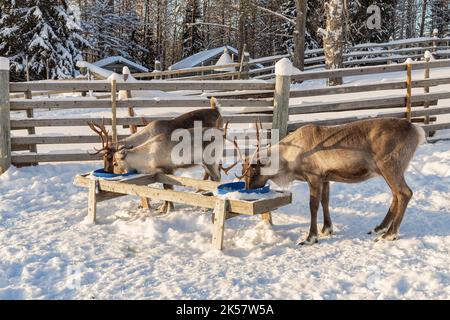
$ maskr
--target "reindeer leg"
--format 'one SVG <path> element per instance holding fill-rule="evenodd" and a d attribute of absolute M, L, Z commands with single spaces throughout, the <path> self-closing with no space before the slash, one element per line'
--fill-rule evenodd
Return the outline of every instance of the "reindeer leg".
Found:
<path fill-rule="evenodd" d="M 393 218 L 392 223 L 387 231 L 382 235 L 380 239 L 392 241 L 397 239 L 400 226 L 401 223 L 408 204 L 413 194 L 412 190 L 410 189 L 403 176 L 397 178 L 394 191 L 397 196 L 397 209 Z"/>
<path fill-rule="evenodd" d="M 399 228 L 408 203 L 412 196 L 412 192 L 406 183 L 403 173 L 399 173 L 402 170 L 398 170 L 398 166 L 392 163 L 383 163 L 383 165 L 379 167 L 382 175 L 392 191 L 393 199 L 391 206 L 385 218 L 381 224 L 380 233 L 383 229 L 387 229 L 384 234 L 377 238 L 376 241 L 381 240 L 393 240 L 397 239 Z"/>
<path fill-rule="evenodd" d="M 397 196 L 393 194 L 393 198 L 389 209 L 385 217 L 381 223 L 376 227 L 372 230 L 367 233 L 370 234 L 382 234 L 386 232 L 389 228 L 392 223 L 392 221 L 394 217 L 394 215 L 397 210 L 398 201 Z"/>
<path fill-rule="evenodd" d="M 322 188 L 321 203 L 323 211 L 324 224 L 321 233 L 322 236 L 327 236 L 333 234 L 333 228 L 331 219 L 329 211 L 329 195 L 330 183 L 328 182 L 324 182 Z"/>
<path fill-rule="evenodd" d="M 299 244 L 303 245 L 311 245 L 318 242 L 317 214 L 321 200 L 322 190 L 323 183 L 319 179 L 314 177 L 308 181 L 310 192 L 310 207 L 311 219 L 310 230 L 306 240 L 305 240 Z"/>

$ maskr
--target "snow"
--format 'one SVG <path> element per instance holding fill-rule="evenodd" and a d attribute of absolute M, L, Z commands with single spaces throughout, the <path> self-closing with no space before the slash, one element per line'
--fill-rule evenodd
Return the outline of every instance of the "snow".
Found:
<path fill-rule="evenodd" d="M 275 64 L 275 74 L 281 76 L 288 76 L 292 75 L 294 70 L 293 69 L 292 63 L 288 58 L 284 58 L 280 60 Z"/>
<path fill-rule="evenodd" d="M 128 65 L 142 72 L 149 72 L 149 69 L 143 66 L 132 61 L 121 56 L 112 56 L 100 60 L 94 63 L 93 64 L 98 67 L 104 67 L 108 65 L 116 63 L 120 63 Z"/>
<path fill-rule="evenodd" d="M 425 59 L 429 59 L 430 61 L 434 60 L 433 54 L 429 51 L 427 51 L 429 50 L 425 51 L 424 56 Z"/>
<path fill-rule="evenodd" d="M 401 227 L 399 240 L 392 242 L 376 242 L 366 233 L 381 221 L 387 212 L 391 197 L 390 191 L 383 179 L 377 178 L 358 184 L 331 184 L 330 207 L 336 235 L 320 238 L 318 244 L 310 247 L 296 244 L 306 236 L 309 226 L 309 200 L 307 184 L 300 182 L 292 184 L 293 203 L 273 212 L 274 227 L 269 226 L 258 217 L 242 216 L 227 220 L 223 253 L 211 249 L 211 211 L 176 204 L 175 212 L 163 215 L 138 209 L 139 199 L 129 196 L 100 203 L 98 207 L 98 223 L 94 225 L 85 222 L 87 211 L 87 190 L 72 185 L 75 175 L 99 168 L 103 163 L 59 163 L 20 168 L 10 168 L 0 179 L 0 299 L 235 299 L 450 299 L 450 291 L 450 139 L 450 130 L 437 132 L 437 137 L 448 140 L 420 146 L 406 175 L 406 179 L 414 193 Z M 111 110 L 81 110 L 36 110 L 35 118 L 87 117 L 109 117 Z M 345 84 L 360 85 L 376 81 L 386 82 L 405 79 L 404 71 L 382 75 L 344 77 Z M 291 98 L 292 105 L 317 101 L 335 101 L 366 97 L 367 93 Z M 346 116 L 362 116 L 370 111 L 294 115 L 291 119 L 304 121 Z M 165 116 L 189 110 L 182 108 L 135 108 L 138 115 L 148 114 Z M 186 93 L 150 91 L 143 94 L 157 100 Z M 37 128 L 38 134 L 69 134 L 66 127 Z M 81 145 L 40 146 L 38 151 L 82 149 Z M 323 86 L 324 80 L 313 80 L 292 86 L 305 89 Z M 404 93 L 404 89 L 370 92 L 371 98 Z M 433 69 L 433 78 L 448 76 L 450 68 Z M 71 128 L 70 134 L 89 134 L 88 128 Z M 223 182 L 232 180 L 241 169 L 238 165 Z M 192 170 L 182 174 L 200 178 L 202 170 Z M 413 79 L 423 79 L 423 70 L 413 70 Z M 449 122 L 449 115 L 438 115 L 438 122 Z M 441 100 L 436 108 L 448 106 L 448 100 Z M 450 86 L 444 85 L 432 91 L 448 90 Z M 119 133 L 130 132 L 119 127 Z M 12 117 L 25 116 L 14 112 Z M 422 93 L 423 87 L 412 91 Z M 155 209 L 159 204 L 152 202 Z"/>
<path fill-rule="evenodd" d="M 107 80 L 112 82 L 114 80 L 117 82 L 122 82 L 124 81 L 122 76 L 116 73 L 112 73 L 107 79 Z"/>
<path fill-rule="evenodd" d="M 0 299 L 7 299 L 109 299 L 182 299 L 328 299 L 337 298 L 392 299 L 396 298 L 409 299 L 450 298 L 450 272 L 448 268 L 450 253 L 450 141 L 420 146 L 406 178 L 415 193 L 402 224 L 400 239 L 394 242 L 376 242 L 366 233 L 384 218 L 391 195 L 383 179 L 374 179 L 361 184 L 331 184 L 331 212 L 337 235 L 319 239 L 318 245 L 305 247 L 296 245 L 306 235 L 309 225 L 308 193 L 306 183 L 293 184 L 293 203 L 273 212 L 274 227 L 270 227 L 257 217 L 241 216 L 226 221 L 224 252 L 211 251 L 211 214 L 195 208 L 176 205 L 176 211 L 164 216 L 138 209 L 138 198 L 126 197 L 99 204 L 99 222 L 95 226 L 84 222 L 87 211 L 87 191 L 72 185 L 74 175 L 98 168 L 102 164 L 48 164 L 18 169 L 13 167 L 0 177 Z M 191 174 L 200 178 L 201 171 Z"/>
<path fill-rule="evenodd" d="M 170 66 L 168 70 L 176 70 L 190 68 L 200 66 L 202 62 L 206 62 L 216 56 L 224 52 L 225 48 L 226 49 L 236 55 L 238 54 L 237 50 L 230 46 L 224 46 L 217 48 L 211 49 L 199 52 L 180 61 Z"/>
<path fill-rule="evenodd" d="M 226 65 L 231 64 L 234 62 L 231 57 L 227 50 L 223 52 L 223 53 L 218 60 L 215 65 L 218 66 Z M 222 68 L 216 69 L 213 71 L 226 72 L 233 72 L 237 70 L 233 67 L 229 67 L 227 68 Z"/>
<path fill-rule="evenodd" d="M 9 59 L 4 57 L 0 57 L 0 70 L 9 70 Z"/>
<path fill-rule="evenodd" d="M 89 63 L 85 61 L 78 61 L 75 65 L 79 68 L 88 68 L 92 73 L 96 74 L 102 78 L 106 79 L 113 74 L 113 72 L 97 66 L 93 64 Z"/>
<path fill-rule="evenodd" d="M 410 58 L 407 58 L 404 63 L 405 64 L 412 64 L 413 62 L 414 61 Z"/>
<path fill-rule="evenodd" d="M 125 75 L 131 75 L 130 69 L 126 66 L 124 66 L 122 70 L 122 74 Z"/>

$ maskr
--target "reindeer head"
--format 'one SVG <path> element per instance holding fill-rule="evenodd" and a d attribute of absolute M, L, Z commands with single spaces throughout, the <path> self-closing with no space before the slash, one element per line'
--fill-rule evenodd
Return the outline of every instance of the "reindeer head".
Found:
<path fill-rule="evenodd" d="M 109 173 L 113 173 L 113 156 L 115 152 L 115 147 L 111 146 L 109 137 L 108 132 L 103 124 L 99 125 L 91 121 L 90 120 L 87 124 L 93 131 L 99 135 L 102 143 L 102 149 L 94 149 L 97 151 L 91 155 L 95 155 L 100 154 L 104 162 L 104 171 Z"/>
<path fill-rule="evenodd" d="M 125 160 L 128 154 L 128 150 L 132 148 L 133 147 L 127 147 L 123 146 L 113 154 L 113 173 L 118 174 L 124 174 L 129 172 L 130 170 L 128 163 Z"/>
<path fill-rule="evenodd" d="M 259 188 L 264 186 L 268 179 L 261 175 L 261 169 L 263 165 L 260 158 L 260 146 L 261 148 L 260 130 L 262 130 L 262 125 L 260 121 L 255 123 L 256 127 L 256 134 L 257 144 L 256 149 L 253 155 L 242 158 L 239 148 L 236 143 L 235 145 L 238 150 L 242 160 L 243 160 L 242 171 L 242 176 L 236 176 L 239 180 L 244 180 L 246 189 L 254 189 Z"/>

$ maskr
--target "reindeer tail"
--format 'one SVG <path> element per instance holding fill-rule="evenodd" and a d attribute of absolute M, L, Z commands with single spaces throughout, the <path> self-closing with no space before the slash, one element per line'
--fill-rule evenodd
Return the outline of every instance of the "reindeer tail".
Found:
<path fill-rule="evenodd" d="M 219 104 L 218 103 L 217 99 L 215 97 L 211 97 L 210 100 L 210 107 L 213 109 L 218 109 Z"/>
<path fill-rule="evenodd" d="M 413 124 L 416 131 L 418 138 L 418 145 L 419 145 L 423 144 L 427 142 L 426 136 L 426 132 L 425 131 L 421 126 Z"/>

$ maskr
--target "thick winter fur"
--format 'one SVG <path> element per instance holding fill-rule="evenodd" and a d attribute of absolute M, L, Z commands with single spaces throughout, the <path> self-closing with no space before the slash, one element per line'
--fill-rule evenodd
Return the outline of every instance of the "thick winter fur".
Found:
<path fill-rule="evenodd" d="M 382 238 L 392 240 L 396 238 L 407 205 L 412 196 L 412 191 L 405 182 L 404 174 L 419 144 L 425 142 L 425 135 L 424 130 L 403 119 L 384 118 L 358 121 L 343 125 L 327 126 L 307 125 L 296 130 L 280 141 L 278 145 L 272 146 L 271 151 L 279 150 L 280 158 L 280 170 L 272 176 L 265 176 L 261 174 L 261 165 L 253 164 L 248 172 L 251 188 L 261 187 L 270 179 L 274 181 L 290 179 L 306 181 L 310 189 L 310 199 L 311 225 L 309 235 L 304 243 L 310 244 L 315 242 L 318 236 L 317 225 L 317 211 L 321 202 L 324 213 L 324 226 L 321 233 L 329 234 L 333 231 L 328 206 L 330 181 L 350 183 L 358 183 L 377 176 L 382 176 L 392 190 L 393 198 L 390 208 L 384 220 L 373 232 L 383 233 Z"/>
<path fill-rule="evenodd" d="M 135 169 L 140 173 L 155 173 L 162 172 L 168 174 L 172 174 L 179 169 L 192 167 L 199 164 L 194 164 L 193 158 L 188 164 L 182 164 L 174 163 L 172 157 L 172 150 L 180 141 L 171 141 L 171 133 L 163 133 L 151 138 L 146 142 L 137 147 L 130 149 L 124 149 L 114 153 L 113 160 L 114 173 L 125 173 Z M 208 176 L 214 181 L 220 181 L 221 177 L 221 166 L 220 161 L 212 164 L 204 162 L 201 164 Z M 166 201 L 159 210 L 167 213 L 173 207 L 173 203 Z M 210 144 L 215 142 L 214 138 L 213 141 L 202 141 L 202 152 Z M 191 150 L 194 150 L 196 144 L 193 138 L 191 144 Z M 164 189 L 173 189 L 172 185 L 163 185 Z M 194 136 L 194 129 L 189 129 L 191 137 L 198 138 Z M 218 149 L 219 154 L 223 154 L 223 149 L 221 153 Z M 205 128 L 203 132 L 209 129 Z M 223 147 L 224 141 L 221 142 Z"/>
<path fill-rule="evenodd" d="M 148 173 L 163 172 L 168 174 L 172 174 L 178 169 L 196 166 L 198 164 L 194 164 L 193 153 L 189 164 L 177 164 L 173 162 L 172 155 L 172 150 L 180 141 L 171 141 L 171 134 L 161 134 L 150 139 L 145 143 L 135 148 L 129 149 L 124 149 L 114 154 L 114 172 L 119 174 L 128 172 L 132 170 L 136 170 L 140 173 Z M 220 181 L 220 162 L 213 164 L 202 163 L 202 165 L 211 176 L 212 180 L 216 181 Z M 203 150 L 210 144 L 216 142 L 214 141 L 203 141 Z M 188 129 L 192 138 L 194 136 L 194 129 Z M 191 144 L 191 150 L 194 150 L 195 143 L 193 138 Z M 203 128 L 203 131 L 208 130 Z"/>
<path fill-rule="evenodd" d="M 222 116 L 216 105 L 216 101 L 213 97 L 211 100 L 211 109 L 201 109 L 185 113 L 173 119 L 167 120 L 154 120 L 141 130 L 123 140 L 119 141 L 119 146 L 131 147 L 136 147 L 144 143 L 151 138 L 164 133 L 170 133 L 177 129 L 186 129 L 193 128 L 196 121 L 200 121 L 203 127 L 217 127 L 222 128 L 223 124 Z"/>

